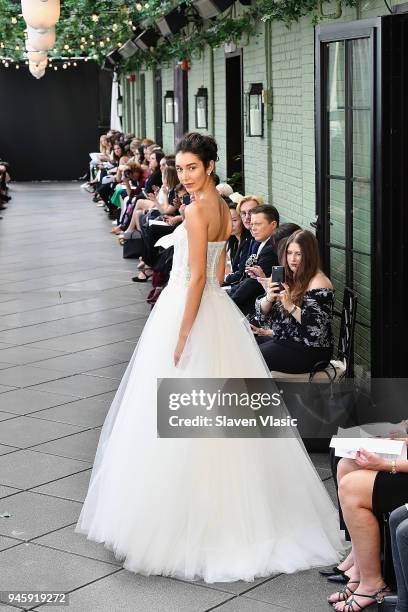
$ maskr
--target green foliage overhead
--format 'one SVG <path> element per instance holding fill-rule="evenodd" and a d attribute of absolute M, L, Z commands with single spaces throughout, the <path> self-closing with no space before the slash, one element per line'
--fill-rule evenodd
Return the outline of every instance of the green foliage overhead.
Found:
<path fill-rule="evenodd" d="M 244 39 L 254 35 L 257 26 L 261 21 L 278 20 L 289 26 L 304 16 L 310 15 L 313 21 L 319 20 L 319 0 L 255 0 L 252 6 L 237 12 L 235 7 L 204 24 L 195 12 L 191 0 L 174 1 L 170 0 L 151 0 L 139 2 L 132 0 L 61 0 L 61 18 L 57 25 L 57 43 L 49 56 L 56 58 L 86 57 L 95 59 L 102 63 L 109 52 L 118 48 L 133 36 L 136 28 L 144 28 L 154 24 L 158 18 L 176 6 L 185 11 L 191 18 L 189 25 L 179 34 L 160 40 L 156 47 L 146 51 L 139 51 L 131 58 L 121 65 L 121 71 L 130 71 L 142 66 L 149 67 L 171 61 L 194 58 L 207 46 L 215 48 L 227 42 L 239 43 Z M 26 26 L 21 14 L 21 5 L 13 0 L 0 0 L 0 58 L 6 58 L 16 62 L 24 61 L 25 30 Z M 357 0 L 337 0 L 353 6 Z"/>

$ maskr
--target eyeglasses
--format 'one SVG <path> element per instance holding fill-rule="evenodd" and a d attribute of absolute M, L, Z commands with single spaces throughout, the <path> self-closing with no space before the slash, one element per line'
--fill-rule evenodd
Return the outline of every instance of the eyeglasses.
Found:
<path fill-rule="evenodd" d="M 248 211 L 246 212 L 242 211 L 241 213 L 240 211 L 240 216 L 243 217 L 251 217 L 252 211 Z"/>

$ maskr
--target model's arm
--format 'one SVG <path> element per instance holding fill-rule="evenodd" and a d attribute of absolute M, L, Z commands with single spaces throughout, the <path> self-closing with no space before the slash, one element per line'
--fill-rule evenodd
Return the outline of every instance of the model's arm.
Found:
<path fill-rule="evenodd" d="M 189 249 L 189 260 L 191 276 L 187 293 L 185 309 L 179 332 L 179 337 L 174 356 L 175 365 L 177 365 L 198 312 L 206 280 L 208 230 L 199 214 L 199 212 L 193 205 L 186 208 L 185 215 Z"/>
<path fill-rule="evenodd" d="M 222 285 L 224 281 L 225 272 L 226 258 L 226 244 L 220 256 L 219 263 L 218 261 L 216 273 L 219 284 Z"/>

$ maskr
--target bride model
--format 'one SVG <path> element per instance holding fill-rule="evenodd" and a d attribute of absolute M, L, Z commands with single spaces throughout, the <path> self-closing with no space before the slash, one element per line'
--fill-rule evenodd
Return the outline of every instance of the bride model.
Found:
<path fill-rule="evenodd" d="M 211 137 L 190 132 L 177 145 L 176 164 L 180 182 L 194 195 L 194 202 L 186 208 L 185 222 L 174 231 L 175 249 L 170 280 L 151 313 L 113 402 L 102 430 L 89 488 L 76 530 L 97 542 L 104 542 L 124 563 L 125 568 L 137 573 L 168 575 L 192 580 L 201 578 L 208 582 L 250 580 L 277 572 L 293 572 L 338 561 L 342 545 L 334 507 L 301 442 L 297 439 L 234 438 L 178 439 L 157 438 L 156 427 L 157 378 L 264 378 L 270 375 L 247 322 L 236 306 L 220 287 L 224 275 L 226 242 L 231 230 L 231 219 L 228 207 L 218 194 L 211 176 L 217 156 L 217 144 Z"/>

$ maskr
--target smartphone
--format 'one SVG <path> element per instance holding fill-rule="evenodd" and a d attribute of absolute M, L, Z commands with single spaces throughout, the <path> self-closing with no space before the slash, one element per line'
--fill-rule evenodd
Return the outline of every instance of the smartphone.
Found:
<path fill-rule="evenodd" d="M 145 198 L 148 199 L 148 194 L 144 188 L 143 187 L 141 191 Z"/>
<path fill-rule="evenodd" d="M 272 283 L 279 283 L 279 290 L 283 292 L 284 288 L 283 284 L 285 281 L 285 268 L 282 266 L 273 266 L 272 268 L 272 272 L 271 277 Z"/>
<path fill-rule="evenodd" d="M 186 194 L 182 196 L 182 202 L 185 206 L 186 205 L 190 204 L 190 194 Z"/>

